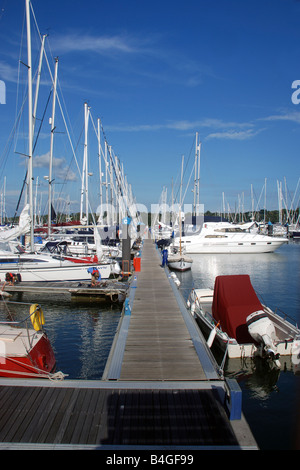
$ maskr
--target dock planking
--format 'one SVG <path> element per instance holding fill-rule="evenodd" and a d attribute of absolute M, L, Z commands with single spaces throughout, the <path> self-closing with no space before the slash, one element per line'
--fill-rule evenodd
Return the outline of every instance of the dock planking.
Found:
<path fill-rule="evenodd" d="M 193 334 L 199 338 L 199 332 L 195 324 L 191 323 L 192 334 L 188 327 L 187 321 L 177 300 L 170 280 L 161 266 L 160 256 L 153 242 L 148 239 L 144 241 L 142 255 L 142 270 L 136 274 L 137 278 L 134 297 L 131 308 L 128 332 L 126 336 L 126 342 L 122 358 L 119 351 L 111 361 L 121 361 L 119 375 L 110 376 L 109 372 L 107 377 L 122 380 L 155 380 L 159 381 L 172 380 L 190 381 L 195 380 L 207 380 L 208 376 L 194 344 Z M 214 379 L 218 377 L 211 363 L 209 370 Z M 207 363 L 207 351 L 204 357 Z M 190 315 L 187 319 L 191 322 Z"/>
<path fill-rule="evenodd" d="M 240 447 L 237 439 L 225 415 L 225 411 L 209 390 L 162 389 L 124 388 L 115 388 L 47 386 L 20 386 L 0 385 L 0 448 L 14 448 L 16 444 L 46 448 L 65 447 L 111 449 L 114 445 L 119 448 L 157 446 L 195 446 L 201 448 L 214 448 L 227 446 Z"/>
<path fill-rule="evenodd" d="M 255 441 L 243 416 L 236 420 L 230 420 L 224 405 L 227 393 L 225 383 L 216 372 L 194 328 L 195 324 L 191 317 L 187 317 L 174 288 L 160 262 L 158 255 L 152 243 L 147 240 L 143 246 L 142 269 L 129 292 L 129 312 L 123 316 L 102 380 L 98 381 L 66 380 L 57 382 L 37 379 L 0 379 L 0 449 L 97 449 L 101 450 L 180 449 L 257 449 Z"/>
<path fill-rule="evenodd" d="M 91 287 L 91 283 L 87 282 L 72 281 L 68 282 L 63 281 L 51 282 L 21 282 L 11 286 L 6 283 L 4 292 L 8 295 L 21 297 L 24 294 L 37 296 L 52 295 L 59 296 L 68 300 L 88 301 L 91 302 L 100 301 L 114 303 L 123 303 L 128 287 L 128 283 L 112 279 L 101 281 L 98 286 Z"/>

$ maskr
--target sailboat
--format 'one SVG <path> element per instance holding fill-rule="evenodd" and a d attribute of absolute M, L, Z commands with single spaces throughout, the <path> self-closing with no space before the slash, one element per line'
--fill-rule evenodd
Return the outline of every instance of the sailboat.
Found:
<path fill-rule="evenodd" d="M 63 378 L 63 374 L 59 373 L 55 375 L 56 361 L 54 353 L 50 342 L 43 328 L 45 321 L 43 312 L 39 304 L 31 304 L 29 311 L 29 315 L 23 320 L 19 322 L 15 321 L 0 321 L 0 376 L 14 378 L 48 378 L 57 377 Z M 32 327 L 27 324 L 31 319 Z"/>
<path fill-rule="evenodd" d="M 32 252 L 25 252 L 23 248 L 17 245 L 10 245 L 11 250 L 0 250 L 0 280 L 4 280 L 7 273 L 11 273 L 14 277 L 23 282 L 45 282 L 49 281 L 53 282 L 68 281 L 90 281 L 89 267 L 96 268 L 100 273 L 102 279 L 107 279 L 118 276 L 121 271 L 118 261 L 114 259 L 107 259 L 101 249 L 101 240 L 96 226 L 94 229 L 95 243 L 97 248 L 96 252 L 96 256 L 85 259 L 65 256 L 63 252 L 54 254 L 46 251 Z"/>
<path fill-rule="evenodd" d="M 183 169 L 184 157 L 182 157 L 181 181 L 180 195 L 179 218 L 179 251 L 173 246 L 170 247 L 170 253 L 168 256 L 168 266 L 172 269 L 183 272 L 191 269 L 193 261 L 192 259 L 183 254 L 182 249 L 181 239 L 182 235 L 182 217 L 181 213 L 182 197 L 182 185 Z"/>
<path fill-rule="evenodd" d="M 0 252 L 0 280 L 4 280 L 7 273 L 11 273 L 16 276 L 23 282 L 45 282 L 49 281 L 53 282 L 68 281 L 89 281 L 91 277 L 88 271 L 88 267 L 96 267 L 101 275 L 101 279 L 107 279 L 111 277 L 118 276 L 121 270 L 119 264 L 116 260 L 95 263 L 92 262 L 88 263 L 84 262 L 78 263 L 60 256 L 56 257 L 46 253 L 16 253 Z"/>
<path fill-rule="evenodd" d="M 174 253 L 168 256 L 168 266 L 172 269 L 183 272 L 191 269 L 193 261 L 192 259 L 181 253 L 181 250 L 178 254 Z"/>
<path fill-rule="evenodd" d="M 33 205 L 33 190 L 32 185 L 33 177 L 33 133 L 34 129 L 33 116 L 32 91 L 32 71 L 31 48 L 30 7 L 30 0 L 25 0 L 26 8 L 27 40 L 28 64 L 28 176 L 29 198 L 28 206 L 29 208 L 29 229 L 26 225 L 27 230 L 30 231 L 30 251 L 26 252 L 23 250 L 16 251 L 12 249 L 0 252 L 0 279 L 3 280 L 7 272 L 17 275 L 19 279 L 24 282 L 65 281 L 90 281 L 90 275 L 87 268 L 91 267 L 95 267 L 99 270 L 102 279 L 108 279 L 111 275 L 120 274 L 120 265 L 115 261 L 103 262 L 98 258 L 97 263 L 83 264 L 75 263 L 60 256 L 56 256 L 46 253 L 35 253 L 34 246 L 34 228 Z M 53 100 L 53 111 L 55 108 L 57 64 L 56 60 Z M 49 189 L 49 208 L 51 205 L 51 166 L 50 164 Z M 53 147 L 53 135 L 54 127 L 51 130 L 51 155 Z M 51 224 L 51 217 L 48 213 L 48 224 Z M 52 127 L 54 122 L 54 110 L 51 121 Z M 20 217 L 20 223 L 24 219 Z"/>

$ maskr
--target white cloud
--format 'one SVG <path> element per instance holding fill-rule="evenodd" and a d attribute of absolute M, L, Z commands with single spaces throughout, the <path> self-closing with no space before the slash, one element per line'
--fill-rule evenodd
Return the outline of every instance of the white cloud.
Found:
<path fill-rule="evenodd" d="M 0 61 L 0 79 L 5 81 L 12 82 L 17 82 L 17 68 L 15 67 L 13 67 L 6 63 L 2 61 Z"/>
<path fill-rule="evenodd" d="M 59 179 L 67 181 L 76 181 L 77 179 L 76 174 L 72 171 L 69 168 L 66 164 L 66 161 L 64 157 L 59 158 L 57 157 L 53 157 L 52 166 L 54 175 L 52 176 L 56 179 Z M 34 156 L 33 161 L 33 168 L 43 168 L 49 173 L 50 152 L 38 156 Z"/>
<path fill-rule="evenodd" d="M 106 54 L 114 52 L 131 53 L 137 51 L 134 41 L 128 37 L 115 35 L 116 36 L 94 36 L 86 34 L 70 33 L 52 39 L 52 47 L 58 50 L 62 53 L 84 51 L 89 51 L 101 54 Z"/>
<path fill-rule="evenodd" d="M 101 36 L 101 35 L 76 32 L 71 31 L 51 38 L 51 49 L 56 51 L 60 54 L 69 53 L 73 53 L 88 52 L 104 56 L 117 67 L 119 72 L 117 76 L 122 75 L 123 85 L 124 83 L 124 74 L 150 80 L 169 84 L 172 83 L 188 87 L 196 87 L 201 85 L 205 76 L 214 77 L 214 74 L 210 66 L 193 59 L 188 59 L 185 55 L 180 57 L 178 51 L 164 46 L 162 35 L 152 34 L 147 34 L 131 35 L 127 33 Z M 121 58 L 125 60 L 131 60 L 130 66 L 121 61 Z M 91 69 L 88 73 L 99 73 Z"/>
<path fill-rule="evenodd" d="M 244 131 L 228 131 L 227 130 L 227 134 L 234 136 L 234 133 L 242 135 L 243 134 L 250 136 L 255 135 L 255 131 L 252 130 L 253 124 L 251 123 L 247 123 L 227 122 L 219 119 L 209 118 L 205 118 L 207 119 L 192 121 L 186 120 L 170 121 L 160 124 L 121 125 L 123 124 L 118 125 L 106 126 L 107 129 L 113 131 L 133 132 L 148 131 L 154 131 L 164 129 L 170 129 L 182 131 L 186 131 L 199 129 L 203 128 L 220 129 L 224 129 L 235 128 L 240 129 L 249 128 Z M 221 132 L 216 134 L 225 135 L 226 132 Z M 215 134 L 210 134 L 212 136 Z"/>
<path fill-rule="evenodd" d="M 294 122 L 300 124 L 300 112 L 298 111 L 294 111 L 292 112 L 288 112 L 284 114 L 282 114 L 272 115 L 265 118 L 261 118 L 260 120 L 267 121 L 289 121 Z"/>
<path fill-rule="evenodd" d="M 234 130 L 230 130 L 222 132 L 217 132 L 209 134 L 206 138 L 207 139 L 217 139 L 242 140 L 246 140 L 251 138 L 255 136 L 263 130 L 259 130 L 255 131 L 252 129 L 247 129 L 249 130 L 240 131 Z"/>
<path fill-rule="evenodd" d="M 48 152 L 44 154 L 39 156 L 35 156 L 33 159 L 33 166 L 37 168 L 49 167 L 50 156 L 50 152 Z M 60 167 L 64 162 L 65 161 L 64 158 L 60 158 L 54 157 L 53 160 L 53 167 Z"/>

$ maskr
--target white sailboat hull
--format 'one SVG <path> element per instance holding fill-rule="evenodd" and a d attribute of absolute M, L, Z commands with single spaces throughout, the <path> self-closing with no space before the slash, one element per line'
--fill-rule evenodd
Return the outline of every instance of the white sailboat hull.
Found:
<path fill-rule="evenodd" d="M 185 256 L 170 256 L 168 259 L 168 264 L 169 268 L 182 272 L 191 269 L 193 261 L 192 259 Z"/>
<path fill-rule="evenodd" d="M 96 267 L 99 271 L 102 279 L 108 279 L 111 274 L 118 274 L 120 271 L 119 265 L 115 262 L 110 262 L 103 264 L 80 264 L 43 256 L 38 254 L 32 256 L 32 261 L 29 261 L 29 255 L 25 255 L 18 257 L 10 257 L 10 259 L 14 259 L 16 262 L 9 262 L 9 258 L 3 263 L 3 256 L 0 265 L 0 280 L 4 282 L 6 273 L 20 274 L 22 282 L 68 281 L 91 281 L 91 275 L 87 270 L 91 267 Z"/>

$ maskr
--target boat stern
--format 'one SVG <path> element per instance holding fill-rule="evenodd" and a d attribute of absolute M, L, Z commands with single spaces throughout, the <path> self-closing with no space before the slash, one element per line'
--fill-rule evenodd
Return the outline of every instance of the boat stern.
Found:
<path fill-rule="evenodd" d="M 56 365 L 56 361 L 54 353 L 50 342 L 45 332 L 41 332 L 41 336 L 39 340 L 35 345 L 31 351 L 30 356 L 33 364 L 37 369 L 37 373 L 44 373 L 49 374 L 55 372 Z"/>

